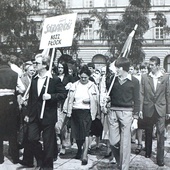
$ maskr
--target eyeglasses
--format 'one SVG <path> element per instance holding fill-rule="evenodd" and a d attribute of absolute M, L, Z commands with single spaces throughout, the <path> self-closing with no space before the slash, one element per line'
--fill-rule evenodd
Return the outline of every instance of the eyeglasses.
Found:
<path fill-rule="evenodd" d="M 43 63 L 33 62 L 33 64 L 38 65 Z"/>

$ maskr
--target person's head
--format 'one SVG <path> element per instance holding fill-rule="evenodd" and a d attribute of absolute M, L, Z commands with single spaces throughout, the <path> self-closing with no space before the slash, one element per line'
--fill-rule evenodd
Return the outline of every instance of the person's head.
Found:
<path fill-rule="evenodd" d="M 130 65 L 129 70 L 129 74 L 131 74 L 132 75 L 136 73 L 135 66 L 134 65 Z"/>
<path fill-rule="evenodd" d="M 105 75 L 106 73 L 106 66 L 105 66 L 101 68 L 101 76 Z"/>
<path fill-rule="evenodd" d="M 33 62 L 35 70 L 38 72 L 41 72 L 43 70 L 48 70 L 49 69 L 50 59 L 48 56 L 44 56 L 41 54 L 37 54 L 35 57 L 35 61 Z"/>
<path fill-rule="evenodd" d="M 120 57 L 116 59 L 115 63 L 116 71 L 118 76 L 123 74 L 124 72 L 128 72 L 129 71 L 130 63 L 129 59 L 128 59 L 124 57 Z"/>
<path fill-rule="evenodd" d="M 62 75 L 63 74 L 68 75 L 69 74 L 68 70 L 68 66 L 67 63 L 61 62 L 59 62 L 57 67 L 58 71 L 57 69 L 58 75 Z"/>
<path fill-rule="evenodd" d="M 95 66 L 94 63 L 91 62 L 87 64 L 88 67 L 92 74 L 93 74 L 95 70 Z"/>
<path fill-rule="evenodd" d="M 149 63 L 149 71 L 153 73 L 154 75 L 160 68 L 160 58 L 156 57 L 158 56 L 154 56 L 150 58 Z"/>
<path fill-rule="evenodd" d="M 72 67 L 69 67 L 68 70 L 69 75 L 74 75 L 74 72 Z"/>
<path fill-rule="evenodd" d="M 2 54 L 0 51 L 0 64 L 4 65 L 8 65 L 8 64 L 10 57 L 10 56 L 6 54 Z"/>
<path fill-rule="evenodd" d="M 148 63 L 144 62 L 145 63 L 141 63 L 139 67 L 141 74 L 147 74 L 148 72 Z"/>
<path fill-rule="evenodd" d="M 80 82 L 83 84 L 87 84 L 89 81 L 89 77 L 91 76 L 91 72 L 88 67 L 89 66 L 86 65 L 82 66 L 82 67 L 79 74 L 80 76 Z"/>
<path fill-rule="evenodd" d="M 24 69 L 26 73 L 29 77 L 33 77 L 31 76 L 35 75 L 36 72 L 33 64 L 31 61 L 27 61 L 26 63 L 25 61 L 24 68 Z"/>
<path fill-rule="evenodd" d="M 14 55 L 10 55 L 10 57 L 9 62 L 13 64 L 17 64 L 18 58 Z"/>

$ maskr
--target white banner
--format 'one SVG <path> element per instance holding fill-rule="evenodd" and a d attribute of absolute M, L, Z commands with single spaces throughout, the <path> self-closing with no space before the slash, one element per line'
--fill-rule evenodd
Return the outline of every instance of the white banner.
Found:
<path fill-rule="evenodd" d="M 72 46 L 72 42 L 73 38 L 75 24 L 77 16 L 77 13 L 72 13 L 74 14 L 58 15 L 60 16 L 50 17 L 45 19 L 43 25 L 42 35 L 40 43 L 40 49 L 54 48 L 57 47 L 65 47 Z"/>

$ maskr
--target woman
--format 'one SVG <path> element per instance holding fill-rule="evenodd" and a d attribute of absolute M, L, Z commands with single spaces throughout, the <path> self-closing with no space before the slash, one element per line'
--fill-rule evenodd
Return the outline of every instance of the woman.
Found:
<path fill-rule="evenodd" d="M 69 74 L 69 71 L 67 63 L 63 62 L 59 62 L 55 65 L 54 70 L 54 71 L 56 74 L 61 80 L 61 81 L 65 87 L 66 90 L 70 90 L 69 89 L 71 85 L 74 81 L 74 80 L 73 76 Z M 60 133 L 61 145 L 60 156 L 65 155 L 66 150 L 65 147 L 64 143 L 67 141 L 65 140 L 70 138 L 69 135 L 70 135 L 69 128 L 69 122 L 68 125 L 63 127 L 62 133 Z M 63 119 L 63 116 L 62 109 L 64 101 L 61 101 L 60 104 L 59 109 L 60 107 L 58 114 L 58 120 Z M 59 121 L 56 125 L 56 130 L 59 124 Z M 57 157 L 57 155 L 54 156 Z M 56 159 L 55 157 L 54 159 Z"/>
<path fill-rule="evenodd" d="M 74 80 L 73 76 L 69 74 L 69 71 L 67 63 L 61 62 L 59 62 L 54 68 L 54 73 L 59 77 L 66 88 L 66 90 L 68 90 L 70 86 L 70 82 L 73 83 L 74 81 Z"/>
<path fill-rule="evenodd" d="M 76 142 L 78 149 L 77 153 L 75 157 L 76 159 L 80 159 L 82 156 L 82 165 L 86 165 L 88 162 L 87 154 L 89 142 L 89 136 L 91 124 L 92 120 L 94 120 L 96 116 L 98 110 L 99 104 L 99 93 L 98 88 L 93 82 L 89 80 L 91 73 L 86 64 L 81 68 L 80 73 L 80 80 L 77 81 L 73 84 L 68 93 L 68 96 L 64 104 L 63 110 L 66 114 L 67 112 L 67 117 L 71 117 L 71 124 L 72 136 L 76 141 Z M 82 148 L 82 147 L 84 143 L 84 147 L 82 151 Z"/>

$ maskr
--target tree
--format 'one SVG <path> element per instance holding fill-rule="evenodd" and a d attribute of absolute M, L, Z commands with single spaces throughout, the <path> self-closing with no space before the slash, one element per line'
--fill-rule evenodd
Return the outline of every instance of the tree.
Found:
<path fill-rule="evenodd" d="M 96 10 L 94 10 L 90 11 L 91 17 L 95 17 L 98 19 L 100 28 L 98 31 L 100 39 L 102 40 L 106 40 L 110 49 L 110 53 L 113 54 L 114 57 L 118 57 L 121 50 L 129 34 L 133 29 L 136 24 L 138 24 L 138 28 L 136 31 L 135 36 L 133 40 L 131 50 L 129 56 L 131 63 L 136 64 L 142 62 L 144 58 L 144 54 L 142 50 L 143 35 L 149 28 L 148 19 L 146 15 L 150 7 L 150 0 L 145 0 L 145 4 L 143 0 L 130 0 L 130 5 L 126 8 L 121 20 L 115 23 L 112 21 L 108 20 L 107 10 L 100 12 Z"/>
<path fill-rule="evenodd" d="M 36 26 L 34 21 L 28 18 L 30 14 L 34 9 L 33 8 L 27 1 L 23 0 L 1 0 L 0 3 L 0 32 L 4 39 L 1 43 L 0 45 L 0 49 L 4 52 L 10 54 L 12 53 L 17 55 L 18 53 L 26 58 L 30 58 L 33 54 L 38 48 L 38 39 L 36 35 Z"/>
<path fill-rule="evenodd" d="M 54 7 L 43 14 L 40 8 L 40 4 L 48 0 L 42 0 L 36 1 L 35 5 L 28 3 L 31 1 L 25 0 L 1 0 L 0 3 L 0 31 L 1 35 L 5 38 L 0 44 L 0 49 L 4 52 L 10 54 L 15 54 L 21 58 L 26 61 L 31 59 L 34 55 L 35 52 L 36 54 L 39 50 L 39 46 L 40 40 L 37 36 L 37 29 L 36 22 L 30 18 L 35 15 L 39 15 L 40 14 L 46 16 L 44 17 L 49 17 L 66 14 L 73 12 L 67 9 L 64 1 L 60 0 L 56 0 L 50 1 L 50 7 Z M 81 35 L 84 31 L 89 22 L 90 21 L 86 18 L 82 20 L 78 19 L 76 22 L 73 44 L 71 47 L 63 48 L 59 48 L 61 55 L 66 54 L 64 53 L 71 55 L 77 54 L 79 47 L 78 40 Z"/>

